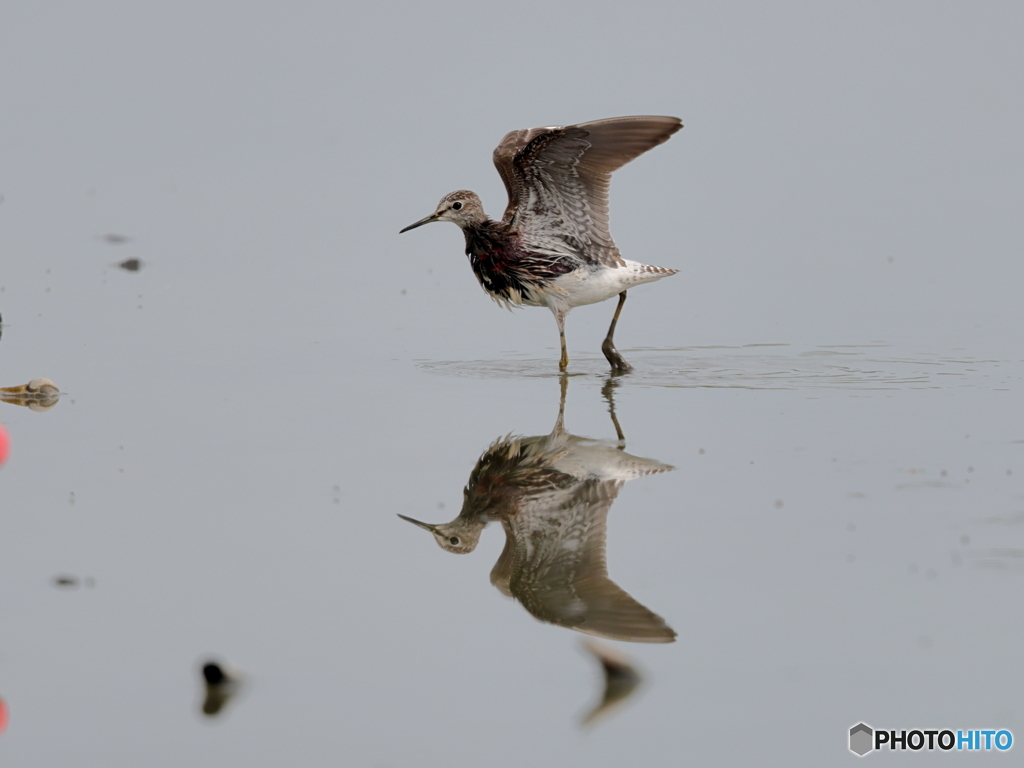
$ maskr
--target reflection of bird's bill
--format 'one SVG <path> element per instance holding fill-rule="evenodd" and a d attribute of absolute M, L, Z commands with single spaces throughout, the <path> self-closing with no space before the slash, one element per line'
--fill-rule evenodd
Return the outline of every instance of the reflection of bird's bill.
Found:
<path fill-rule="evenodd" d="M 604 687 L 601 699 L 582 719 L 581 724 L 585 726 L 591 724 L 599 718 L 606 715 L 633 694 L 642 681 L 642 677 L 639 672 L 625 656 L 611 648 L 591 641 L 584 641 L 583 645 L 601 664 L 604 676 Z"/>
<path fill-rule="evenodd" d="M 0 401 L 16 405 L 26 406 L 32 410 L 42 412 L 50 409 L 56 405 L 59 400 L 60 392 L 56 384 L 47 378 L 37 378 L 23 385 L 0 388 Z"/>
<path fill-rule="evenodd" d="M 229 701 L 237 694 L 242 686 L 242 679 L 238 672 L 230 669 L 221 663 L 208 660 L 201 669 L 205 685 L 205 696 L 201 709 L 203 714 L 209 717 L 217 716 Z"/>

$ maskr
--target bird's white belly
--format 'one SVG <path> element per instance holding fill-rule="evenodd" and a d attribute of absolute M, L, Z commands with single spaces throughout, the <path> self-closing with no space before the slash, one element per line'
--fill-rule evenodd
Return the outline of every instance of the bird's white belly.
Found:
<path fill-rule="evenodd" d="M 552 281 L 554 288 L 548 292 L 551 297 L 568 308 L 597 303 L 615 296 L 632 286 L 657 280 L 675 272 L 626 260 L 624 266 L 619 267 L 581 268 L 558 277 Z"/>

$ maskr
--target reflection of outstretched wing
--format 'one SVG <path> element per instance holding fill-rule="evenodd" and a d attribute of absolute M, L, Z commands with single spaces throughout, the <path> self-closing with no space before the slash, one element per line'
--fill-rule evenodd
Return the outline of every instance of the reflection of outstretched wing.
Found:
<path fill-rule="evenodd" d="M 582 632 L 621 640 L 639 642 L 672 642 L 676 634 L 661 618 L 640 604 L 608 578 L 605 554 L 606 523 L 607 513 L 623 482 L 589 479 L 567 492 L 563 503 L 527 505 L 508 522 L 506 548 L 492 572 L 492 582 L 503 591 L 502 584 L 538 619 Z"/>

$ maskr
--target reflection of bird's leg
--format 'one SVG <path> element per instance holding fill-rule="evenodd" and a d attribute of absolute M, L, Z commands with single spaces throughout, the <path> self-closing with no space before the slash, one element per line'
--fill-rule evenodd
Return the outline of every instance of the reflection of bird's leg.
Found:
<path fill-rule="evenodd" d="M 561 354 L 559 365 L 559 371 L 563 373 L 567 370 L 568 362 L 568 357 L 565 338 L 564 325 L 566 312 L 555 310 L 554 314 L 559 331 L 560 336 Z"/>
<path fill-rule="evenodd" d="M 618 383 L 613 375 L 610 375 L 602 388 L 602 393 L 608 404 L 610 416 L 616 431 L 617 437 L 620 443 L 620 450 L 625 448 L 625 437 L 616 415 L 614 399 L 614 390 Z"/>
<path fill-rule="evenodd" d="M 606 337 L 602 345 L 602 351 L 609 362 L 614 373 L 625 373 L 631 371 L 632 367 L 623 358 L 614 345 L 613 336 L 620 313 L 626 298 L 626 292 L 624 289 L 619 295 L 619 300 Z"/>
<path fill-rule="evenodd" d="M 556 435 L 564 432 L 564 413 L 568 384 L 568 375 L 563 372 L 560 376 L 560 396 L 558 416 L 552 434 Z"/>

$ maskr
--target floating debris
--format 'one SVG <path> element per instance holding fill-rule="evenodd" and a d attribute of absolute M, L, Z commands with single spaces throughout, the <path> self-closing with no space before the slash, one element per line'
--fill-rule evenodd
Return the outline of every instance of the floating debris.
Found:
<path fill-rule="evenodd" d="M 0 401 L 16 405 L 26 406 L 34 411 L 42 412 L 50 409 L 56 405 L 59 400 L 60 392 L 56 384 L 47 378 L 36 378 L 23 385 L 0 388 Z"/>
<path fill-rule="evenodd" d="M 98 236 L 98 239 L 112 245 L 120 245 L 130 242 L 134 239 L 125 235 L 114 233 L 109 233 L 104 235 Z"/>
<path fill-rule="evenodd" d="M 210 718 L 218 715 L 231 698 L 236 695 L 241 686 L 241 679 L 237 672 L 227 670 L 223 664 L 212 660 L 207 662 L 201 667 L 205 685 L 205 696 L 202 706 L 202 713 Z"/>
<path fill-rule="evenodd" d="M 584 647 L 601 663 L 604 674 L 604 688 L 600 702 L 583 717 L 581 724 L 587 726 L 620 704 L 633 693 L 642 681 L 641 675 L 624 656 L 609 648 L 590 641 L 584 641 Z"/>
<path fill-rule="evenodd" d="M 58 587 L 63 588 L 77 588 L 79 585 L 79 581 L 77 577 L 68 575 L 60 575 L 53 578 L 53 584 Z"/>
<path fill-rule="evenodd" d="M 138 258 L 130 258 L 116 264 L 118 267 L 126 271 L 133 272 L 137 272 L 143 267 L 143 262 Z"/>

